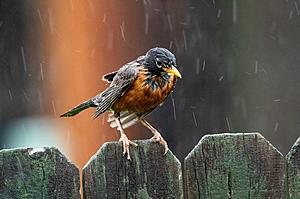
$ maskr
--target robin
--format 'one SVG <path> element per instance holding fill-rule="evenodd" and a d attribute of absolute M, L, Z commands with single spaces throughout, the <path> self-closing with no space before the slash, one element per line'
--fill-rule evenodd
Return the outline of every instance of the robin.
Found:
<path fill-rule="evenodd" d="M 99 94 L 92 98 L 84 102 L 67 112 L 61 115 L 61 117 L 71 117 L 88 108 L 95 106 L 96 110 L 93 117 L 96 118 L 105 112 L 110 112 L 108 119 L 112 128 L 117 128 L 121 135 L 119 141 L 121 141 L 123 145 L 123 155 L 127 154 L 127 159 L 130 159 L 129 147 L 130 145 L 137 146 L 137 144 L 128 139 L 128 138 L 124 132 L 125 129 L 139 122 L 153 133 L 151 140 L 161 143 L 164 147 L 164 154 L 168 152 L 168 147 L 167 143 L 156 129 L 145 120 L 145 116 L 147 115 L 166 100 L 167 96 L 171 93 L 174 88 L 177 78 L 181 78 L 181 74 L 176 67 L 176 59 L 173 53 L 164 48 L 155 47 L 151 49 L 144 55 L 139 57 L 135 60 L 124 65 L 117 71 L 104 75 L 102 79 L 110 83 L 109 87 Z"/>

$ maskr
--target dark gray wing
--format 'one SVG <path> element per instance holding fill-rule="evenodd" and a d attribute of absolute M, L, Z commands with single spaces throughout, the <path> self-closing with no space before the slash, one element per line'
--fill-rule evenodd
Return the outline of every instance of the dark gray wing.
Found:
<path fill-rule="evenodd" d="M 138 74 L 138 67 L 142 64 L 136 60 L 135 61 L 128 63 L 118 70 L 111 83 L 109 87 L 104 91 L 92 99 L 92 100 L 96 106 L 97 105 L 96 111 L 94 115 L 94 118 L 98 117 L 101 114 L 110 108 L 117 99 L 124 94 L 124 93 L 130 86 L 136 78 Z"/>
<path fill-rule="evenodd" d="M 107 82 L 110 83 L 112 82 L 114 77 L 115 77 L 118 72 L 119 71 L 113 71 L 115 72 L 111 72 L 106 74 L 102 76 L 102 80 Z M 144 59 L 145 56 L 142 56 L 138 57 L 135 61 L 136 63 L 141 64 L 143 63 Z"/>

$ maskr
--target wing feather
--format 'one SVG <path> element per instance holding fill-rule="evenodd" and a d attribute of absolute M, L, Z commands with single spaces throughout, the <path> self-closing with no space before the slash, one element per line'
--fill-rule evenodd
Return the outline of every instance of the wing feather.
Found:
<path fill-rule="evenodd" d="M 121 124 L 123 128 L 124 129 L 125 129 L 139 122 L 139 116 L 134 113 L 130 113 L 126 111 L 125 112 L 121 112 L 120 119 Z M 114 114 L 110 114 L 108 120 L 109 124 L 110 122 L 110 127 L 115 128 L 117 128 L 116 118 L 115 118 Z"/>
<path fill-rule="evenodd" d="M 113 71 L 115 72 L 111 72 L 106 74 L 102 76 L 102 80 L 107 82 L 110 83 L 111 83 L 118 72 L 119 71 Z M 135 61 L 136 63 L 141 64 L 144 60 L 145 56 L 142 56 L 138 57 Z M 131 63 L 133 63 L 132 61 Z"/>
<path fill-rule="evenodd" d="M 116 100 L 126 92 L 126 91 L 131 85 L 136 78 L 138 73 L 138 66 L 140 66 L 140 63 L 136 60 L 134 61 L 129 63 L 125 65 L 121 68 L 120 69 L 114 77 L 113 80 L 108 88 L 100 94 L 95 97 L 94 97 L 93 101 L 97 106 L 95 113 L 93 117 L 95 118 L 110 108 Z"/>

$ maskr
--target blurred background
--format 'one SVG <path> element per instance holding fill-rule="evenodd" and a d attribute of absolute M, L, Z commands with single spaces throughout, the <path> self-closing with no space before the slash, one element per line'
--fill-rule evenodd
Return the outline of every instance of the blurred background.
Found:
<path fill-rule="evenodd" d="M 177 57 L 178 67 L 184 77 L 178 82 L 175 90 L 163 106 L 155 110 L 148 118 L 167 140 L 171 149 L 181 161 L 205 134 L 225 132 L 260 132 L 285 155 L 299 135 L 300 129 L 300 24 L 299 0 L 228 0 L 194 0 L 180 1 L 146 0 L 109 1 L 101 0 L 54 0 L 48 1 L 30 0 L 0 0 L 0 148 L 56 146 L 81 168 L 104 142 L 119 140 L 119 134 L 106 123 L 107 114 L 95 120 L 90 118 L 94 110 L 88 110 L 73 118 L 59 118 L 59 115 L 81 102 L 96 95 L 107 86 L 101 79 L 102 75 L 115 70 L 124 64 L 144 54 L 148 49 L 158 46 L 170 49 Z M 151 133 L 139 124 L 126 131 L 130 139 L 146 139 L 151 137 Z"/>

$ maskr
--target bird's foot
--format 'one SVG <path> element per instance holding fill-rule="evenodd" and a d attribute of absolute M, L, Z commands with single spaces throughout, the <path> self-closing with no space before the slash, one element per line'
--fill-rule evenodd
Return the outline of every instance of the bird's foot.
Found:
<path fill-rule="evenodd" d="M 132 145 L 136 147 L 137 146 L 138 146 L 137 144 L 130 140 L 128 138 L 124 133 L 120 138 L 119 141 L 122 142 L 123 146 L 123 155 L 127 154 L 127 159 L 130 160 L 131 160 L 130 154 L 129 151 L 129 146 Z"/>
<path fill-rule="evenodd" d="M 163 145 L 164 149 L 164 155 L 168 152 L 169 148 L 168 150 L 168 145 L 167 143 L 161 135 L 160 133 L 156 132 L 155 131 L 154 136 L 149 140 L 153 141 L 158 142 Z"/>

